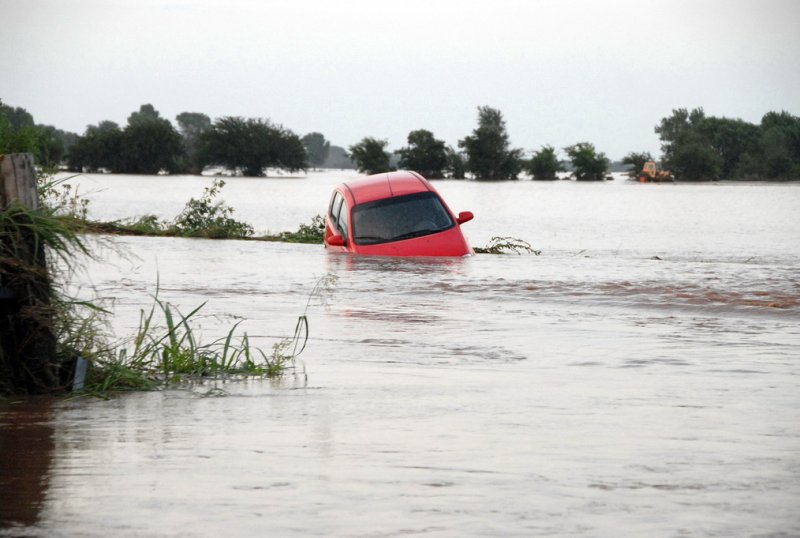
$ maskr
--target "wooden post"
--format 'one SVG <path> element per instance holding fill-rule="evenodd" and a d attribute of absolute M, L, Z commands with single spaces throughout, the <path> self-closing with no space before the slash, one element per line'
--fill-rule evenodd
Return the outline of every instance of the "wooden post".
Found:
<path fill-rule="evenodd" d="M 51 282 L 46 265 L 44 247 L 24 211 L 13 211 L 12 206 L 17 203 L 31 210 L 38 210 L 39 206 L 33 157 L 29 154 L 0 155 L 0 210 L 4 213 L 0 226 L 0 391 L 23 393 L 47 392 L 61 387 L 53 324 L 54 310 L 50 303 Z"/>
<path fill-rule="evenodd" d="M 0 155 L 0 208 L 4 209 L 13 201 L 17 201 L 26 207 L 35 210 L 39 208 L 33 155 L 27 153 L 20 154 Z"/>

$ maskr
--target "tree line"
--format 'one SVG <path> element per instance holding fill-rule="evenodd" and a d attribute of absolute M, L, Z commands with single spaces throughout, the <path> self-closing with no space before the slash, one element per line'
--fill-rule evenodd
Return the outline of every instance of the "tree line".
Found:
<path fill-rule="evenodd" d="M 655 129 L 662 143 L 662 166 L 670 169 L 677 180 L 703 181 L 723 179 L 770 180 L 800 179 L 800 118 L 784 111 L 766 113 L 758 126 L 741 120 L 706 116 L 702 108 L 691 110 L 675 109 L 671 116 L 662 119 Z M 553 180 L 568 169 L 576 180 L 603 180 L 608 174 L 610 160 L 590 142 L 579 142 L 563 148 L 566 160 L 560 159 L 556 148 L 547 144 L 532 152 L 532 156 L 526 160 L 522 148 L 512 148 L 502 114 L 498 109 L 478 106 L 478 127 L 458 143 L 458 150 L 448 146 L 427 130 L 412 131 L 407 138 L 408 145 L 398 151 L 400 167 L 419 171 L 427 177 L 463 178 L 468 173 L 476 179 L 487 180 L 517 179 L 520 173 L 526 172 L 535 180 Z M 361 172 L 373 173 L 391 170 L 386 140 L 366 137 L 348 149 Z M 657 160 L 648 152 L 630 152 L 622 160 L 636 176 L 645 162 Z"/>
<path fill-rule="evenodd" d="M 429 178 L 445 178 L 464 179 L 468 173 L 477 180 L 503 180 L 516 179 L 524 171 L 537 180 L 557 180 L 558 173 L 566 171 L 565 162 L 558 159 L 555 148 L 545 145 L 529 159 L 524 158 L 524 149 L 511 147 L 510 139 L 502 113 L 493 107 L 483 106 L 478 108 L 478 125 L 472 133 L 458 142 L 458 149 L 446 145 L 444 141 L 436 139 L 432 132 L 424 129 L 412 131 L 407 138 L 408 145 L 398 150 L 398 163 L 401 168 L 415 170 Z M 603 180 L 607 174 L 610 160 L 591 143 L 580 142 L 563 149 L 570 159 L 571 169 L 577 180 Z M 351 157 L 362 173 L 377 173 L 391 170 L 390 160 L 391 156 L 386 150 L 388 141 L 366 136 L 360 142 L 349 147 Z"/>
<path fill-rule="evenodd" d="M 177 129 L 148 103 L 130 115 L 124 128 L 108 121 L 89 127 L 70 149 L 66 159 L 67 168 L 74 171 L 97 171 L 102 169 L 117 173 L 154 174 L 161 172 L 199 174 L 207 166 L 218 166 L 246 176 L 262 176 L 266 168 L 276 168 L 294 171 L 307 168 L 307 154 L 301 138 L 291 131 L 268 120 L 236 117 L 223 117 L 213 121 L 205 114 L 185 111 L 177 116 Z"/>
<path fill-rule="evenodd" d="M 33 117 L 28 111 L 20 107 L 13 107 L 6 105 L 0 99 L 0 154 L 20 153 L 24 152 L 34 154 L 37 163 L 48 165 L 57 165 L 65 159 L 68 148 L 79 138 L 77 134 L 66 132 L 49 125 L 35 124 Z"/>
<path fill-rule="evenodd" d="M 324 166 L 353 167 L 364 173 L 380 173 L 398 167 L 419 171 L 424 177 L 489 180 L 517 179 L 523 172 L 537 180 L 554 180 L 568 170 L 576 180 L 602 180 L 608 175 L 610 160 L 590 142 L 578 142 L 560 149 L 545 144 L 526 158 L 524 149 L 512 147 L 502 112 L 489 106 L 478 107 L 477 127 L 453 148 L 426 129 L 413 130 L 407 137 L 407 145 L 390 154 L 387 140 L 369 136 L 345 149 L 330 144 L 321 133 L 314 132 L 301 136 L 264 118 L 221 117 L 213 121 L 205 114 L 187 111 L 176 116 L 177 128 L 148 103 L 130 115 L 124 127 L 108 120 L 88 127 L 82 136 L 37 123 L 25 109 L 6 106 L 0 100 L 0 153 L 27 151 L 35 154 L 37 162 L 47 165 L 63 164 L 71 171 L 104 171 L 139 174 L 174 173 L 200 174 L 207 166 L 220 167 L 244 176 L 262 176 L 268 167 L 292 171 Z M 661 140 L 662 165 L 670 169 L 678 180 L 748 179 L 753 180 L 800 179 L 800 118 L 787 112 L 768 112 L 757 126 L 742 120 L 706 116 L 702 108 L 692 110 L 676 109 L 654 127 Z M 657 160 L 647 152 L 630 152 L 623 160 L 636 174 L 644 162 Z"/>

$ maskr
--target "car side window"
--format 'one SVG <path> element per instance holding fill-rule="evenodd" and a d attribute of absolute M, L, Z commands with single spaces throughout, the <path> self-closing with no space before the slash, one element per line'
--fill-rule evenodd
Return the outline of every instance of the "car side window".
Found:
<path fill-rule="evenodd" d="M 334 224 L 338 225 L 339 213 L 343 202 L 343 198 L 338 191 L 334 195 L 331 204 L 330 213 L 331 219 Z"/>
<path fill-rule="evenodd" d="M 341 233 L 346 241 L 348 237 L 348 221 L 349 221 L 347 204 L 340 204 L 340 209 L 338 217 L 338 225 Z"/>

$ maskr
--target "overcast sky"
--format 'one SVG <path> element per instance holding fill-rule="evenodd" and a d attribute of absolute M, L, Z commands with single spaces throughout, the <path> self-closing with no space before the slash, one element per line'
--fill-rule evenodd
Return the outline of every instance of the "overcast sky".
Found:
<path fill-rule="evenodd" d="M 425 127 L 453 146 L 476 126 L 478 105 L 488 105 L 502 110 L 514 145 L 529 151 L 547 143 L 559 147 L 586 140 L 615 160 L 632 151 L 661 152 L 653 127 L 675 108 L 705 107 L 707 114 L 758 122 L 767 110 L 785 110 L 800 116 L 800 0 L 777 0 L 327 0 L 0 0 L 0 98 L 8 105 L 25 107 L 40 122 L 82 134 L 87 125 L 108 119 L 124 125 L 129 113 L 148 102 L 170 120 L 183 111 L 202 112 L 213 118 L 231 115 L 269 118 L 301 135 L 318 130 L 336 145 L 347 146 L 368 135 L 387 139 L 391 150 L 404 146 L 409 131 Z"/>

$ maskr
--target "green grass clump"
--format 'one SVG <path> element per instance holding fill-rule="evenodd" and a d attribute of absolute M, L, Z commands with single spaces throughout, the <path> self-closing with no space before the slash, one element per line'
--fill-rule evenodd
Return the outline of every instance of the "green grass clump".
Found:
<path fill-rule="evenodd" d="M 68 227 L 47 208 L 33 210 L 14 201 L 0 211 L 0 290 L 4 291 L 0 303 L 0 393 L 38 393 L 59 390 L 65 365 L 69 362 L 69 349 L 56 339 L 59 324 L 71 307 L 72 301 L 64 298 L 59 281 L 51 276 L 55 266 L 66 272 L 72 271 L 73 252 L 88 253 L 87 248 L 75 231 Z"/>
<path fill-rule="evenodd" d="M 83 393 L 103 395 L 108 392 L 131 390 L 153 390 L 158 388 L 214 379 L 229 379 L 241 377 L 277 377 L 293 366 L 295 358 L 300 353 L 287 353 L 292 341 L 287 339 L 275 344 L 271 354 L 251 345 L 248 335 L 236 336 L 239 322 L 229 330 L 226 336 L 207 343 L 202 343 L 192 321 L 206 304 L 204 303 L 185 315 L 172 305 L 161 300 L 156 295 L 153 305 L 148 312 L 141 310 L 139 327 L 134 337 L 105 354 L 92 359 Z M 159 326 L 156 322 L 156 313 L 163 319 Z"/>

